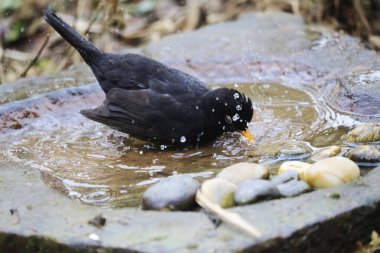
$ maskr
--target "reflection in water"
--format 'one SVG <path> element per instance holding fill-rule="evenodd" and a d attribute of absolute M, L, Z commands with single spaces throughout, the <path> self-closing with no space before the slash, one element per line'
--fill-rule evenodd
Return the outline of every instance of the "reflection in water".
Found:
<path fill-rule="evenodd" d="M 163 146 L 155 146 L 130 137 L 126 134 L 115 131 L 105 126 L 86 119 L 76 112 L 55 118 L 48 116 L 37 119 L 28 130 L 7 141 L 8 147 L 5 151 L 6 158 L 38 168 L 46 175 L 42 177 L 47 184 L 72 198 L 76 198 L 87 204 L 114 206 L 138 206 L 142 192 L 151 184 L 163 178 L 177 174 L 188 174 L 200 180 L 210 177 L 221 168 L 242 161 L 268 161 L 265 152 L 257 152 L 277 143 L 283 143 L 290 140 L 305 141 L 305 146 L 320 147 L 339 143 L 341 137 L 349 127 L 356 123 L 353 119 L 346 115 L 339 114 L 327 106 L 325 102 L 311 90 L 298 90 L 274 83 L 256 83 L 254 84 L 241 84 L 236 88 L 250 97 L 254 103 L 255 114 L 249 127 L 255 138 L 255 144 L 249 144 L 239 133 L 226 134 L 217 140 L 212 146 L 181 150 Z"/>

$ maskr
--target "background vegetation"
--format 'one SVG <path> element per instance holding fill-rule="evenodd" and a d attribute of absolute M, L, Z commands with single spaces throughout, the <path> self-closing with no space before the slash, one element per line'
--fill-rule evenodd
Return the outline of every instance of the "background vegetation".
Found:
<path fill-rule="evenodd" d="M 80 57 L 49 28 L 42 18 L 42 10 L 50 7 L 75 26 L 77 30 L 84 34 L 98 46 L 107 51 L 114 51 L 125 46 L 137 46 L 150 41 L 158 40 L 168 34 L 193 30 L 205 25 L 235 19 L 243 13 L 255 11 L 274 10 L 280 10 L 300 15 L 309 23 L 322 23 L 330 26 L 336 30 L 343 30 L 361 38 L 371 47 L 380 49 L 380 1 L 376 0 L 208 0 L 61 0 L 54 1 L 41 0 L 1 0 L 0 5 L 0 83 L 10 82 L 25 76 L 47 74 L 61 71 L 72 64 L 81 61 Z"/>

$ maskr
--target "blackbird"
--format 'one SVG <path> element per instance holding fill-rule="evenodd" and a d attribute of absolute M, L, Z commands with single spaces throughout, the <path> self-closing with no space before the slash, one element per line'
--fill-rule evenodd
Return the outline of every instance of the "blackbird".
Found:
<path fill-rule="evenodd" d="M 53 12 L 49 10 L 44 10 L 44 19 L 68 42 L 78 51 L 92 70 L 102 89 L 106 94 L 106 98 L 102 105 L 94 109 L 82 110 L 81 112 L 85 117 L 104 124 L 135 137 L 155 143 L 171 145 L 199 145 L 211 142 L 225 132 L 241 131 L 243 135 L 251 141 L 254 140 L 247 127 L 253 115 L 252 101 L 247 97 L 235 89 L 222 88 L 211 90 L 201 81 L 183 72 L 146 57 L 131 53 L 120 55 L 103 52 L 83 37 Z"/>

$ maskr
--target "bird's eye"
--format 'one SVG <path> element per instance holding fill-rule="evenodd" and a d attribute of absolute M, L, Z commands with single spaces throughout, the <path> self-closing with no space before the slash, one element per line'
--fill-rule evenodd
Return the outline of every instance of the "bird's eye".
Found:
<path fill-rule="evenodd" d="M 226 115 L 225 118 L 226 123 L 231 124 L 233 123 L 232 118 L 228 115 Z"/>

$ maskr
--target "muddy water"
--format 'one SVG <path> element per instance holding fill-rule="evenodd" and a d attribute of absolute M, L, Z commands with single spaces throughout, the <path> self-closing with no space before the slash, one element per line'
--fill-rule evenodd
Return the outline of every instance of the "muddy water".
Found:
<path fill-rule="evenodd" d="M 6 147 L 2 154 L 2 158 L 30 165 L 41 170 L 43 180 L 50 186 L 68 196 L 87 204 L 110 206 L 139 206 L 141 193 L 151 184 L 163 178 L 177 174 L 188 174 L 202 181 L 218 172 L 221 168 L 240 161 L 253 161 L 266 162 L 277 157 L 268 157 L 267 150 L 277 146 L 286 147 L 287 143 L 304 146 L 311 150 L 330 145 L 341 143 L 341 138 L 348 128 L 357 123 L 348 115 L 340 114 L 332 109 L 312 90 L 298 90 L 274 83 L 255 83 L 251 84 L 235 84 L 227 85 L 243 92 L 254 101 L 255 114 L 249 127 L 255 138 L 255 144 L 248 143 L 239 133 L 225 134 L 211 146 L 185 150 L 169 149 L 163 146 L 155 146 L 138 140 L 82 117 L 77 111 L 56 116 L 42 116 L 34 121 L 28 129 L 19 134 L 15 131 L 14 135 L 2 140 Z M 91 104 L 86 107 L 97 106 Z"/>

